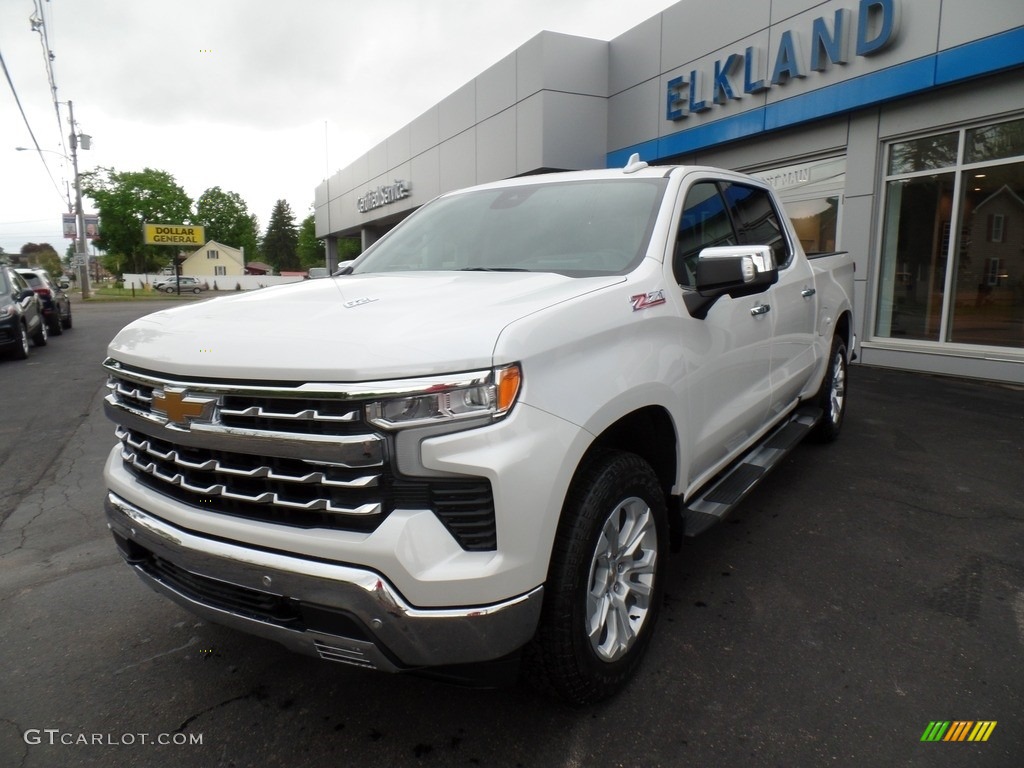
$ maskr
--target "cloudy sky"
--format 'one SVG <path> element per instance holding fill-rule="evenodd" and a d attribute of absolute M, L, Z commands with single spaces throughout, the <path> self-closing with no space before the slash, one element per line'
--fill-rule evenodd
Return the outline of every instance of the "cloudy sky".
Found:
<path fill-rule="evenodd" d="M 674 3 L 667 0 L 331 0 L 0 0 L 0 49 L 14 92 L 0 70 L 0 248 L 17 253 L 25 242 L 50 242 L 62 255 L 66 247 L 60 224 L 73 174 L 63 155 L 69 152 L 66 107 L 62 106 L 59 123 L 50 92 L 42 34 L 32 31 L 30 16 L 43 15 L 58 101 L 72 100 L 79 131 L 92 136 L 92 149 L 78 152 L 81 172 L 104 166 L 128 172 L 149 167 L 169 172 L 193 199 L 212 186 L 239 193 L 264 230 L 276 199 L 287 199 L 298 221 L 311 211 L 315 186 L 544 29 L 606 40 L 613 38 Z M 15 147 L 32 147 L 34 134 L 53 177 L 52 181 L 35 150 L 18 152 Z"/>

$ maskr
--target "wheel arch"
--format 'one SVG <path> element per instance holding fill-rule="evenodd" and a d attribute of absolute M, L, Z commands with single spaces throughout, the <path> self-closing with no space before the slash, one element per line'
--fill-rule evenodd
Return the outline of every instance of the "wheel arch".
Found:
<path fill-rule="evenodd" d="M 594 452 L 601 450 L 622 450 L 638 455 L 651 466 L 658 478 L 667 498 L 675 484 L 678 462 L 678 442 L 676 428 L 668 411 L 662 406 L 652 405 L 637 409 L 623 416 L 609 426 L 595 438 L 580 463 L 581 467 Z"/>

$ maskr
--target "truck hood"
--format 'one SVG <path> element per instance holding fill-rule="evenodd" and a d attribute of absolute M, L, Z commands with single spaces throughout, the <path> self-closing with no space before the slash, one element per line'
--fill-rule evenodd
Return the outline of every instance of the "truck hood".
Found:
<path fill-rule="evenodd" d="M 122 329 L 108 346 L 109 355 L 125 364 L 178 376 L 289 381 L 335 381 L 354 382 L 449 373 L 490 367 L 496 340 L 505 327 L 528 314 L 625 281 L 621 276 L 574 278 L 548 273 L 421 272 L 417 273 L 356 275 L 281 286 L 186 305 L 145 316 Z"/>

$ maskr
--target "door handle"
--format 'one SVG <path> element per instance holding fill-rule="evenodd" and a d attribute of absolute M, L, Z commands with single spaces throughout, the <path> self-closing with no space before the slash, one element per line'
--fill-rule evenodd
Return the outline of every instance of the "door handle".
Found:
<path fill-rule="evenodd" d="M 805 298 L 810 298 L 816 294 L 816 290 L 813 288 L 806 288 L 801 291 L 801 296 Z"/>
<path fill-rule="evenodd" d="M 760 304 L 750 309 L 750 314 L 755 317 L 761 315 L 768 313 L 770 310 L 770 305 L 764 304 Z"/>

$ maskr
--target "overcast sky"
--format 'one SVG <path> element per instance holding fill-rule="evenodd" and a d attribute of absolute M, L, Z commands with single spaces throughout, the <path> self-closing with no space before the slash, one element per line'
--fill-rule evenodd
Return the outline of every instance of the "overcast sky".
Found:
<path fill-rule="evenodd" d="M 73 173 L 61 154 L 69 152 L 66 106 L 59 122 L 51 98 L 41 34 L 31 30 L 30 17 L 42 8 L 59 101 L 72 100 L 79 131 L 92 136 L 92 150 L 79 152 L 80 172 L 102 167 L 134 172 L 149 167 L 170 172 L 193 200 L 213 185 L 240 194 L 264 230 L 276 199 L 288 200 L 298 223 L 311 211 L 316 186 L 544 29 L 608 41 L 668 7 L 671 0 L 304 0 L 0 0 L 0 51 L 29 124 L 27 128 L 9 84 L 0 72 L 0 247 L 12 254 L 27 242 L 49 242 L 63 255 L 67 245 L 60 226 Z M 16 152 L 15 147 L 34 147 L 30 127 L 54 176 L 51 182 L 36 151 Z"/>

